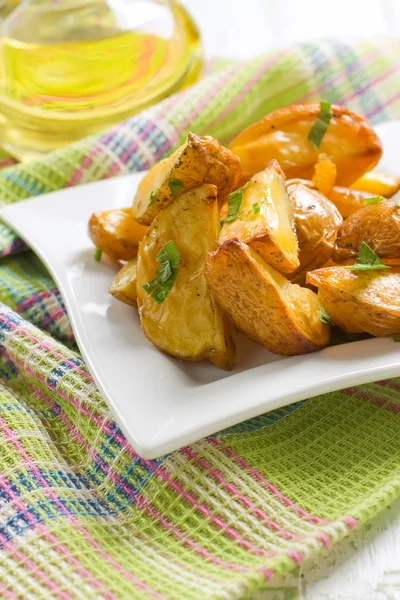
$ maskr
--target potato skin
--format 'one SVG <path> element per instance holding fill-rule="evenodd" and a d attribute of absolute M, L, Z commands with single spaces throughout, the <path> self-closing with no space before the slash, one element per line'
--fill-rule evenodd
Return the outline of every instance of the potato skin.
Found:
<path fill-rule="evenodd" d="M 269 114 L 240 133 L 230 144 L 230 149 L 238 155 L 242 164 L 242 178 L 245 182 L 255 173 L 262 170 L 274 157 L 280 164 L 288 178 L 312 179 L 314 167 L 318 160 L 318 155 L 323 153 L 333 160 L 337 168 L 337 185 L 347 186 L 376 165 L 382 154 L 381 142 L 371 126 L 365 119 L 342 107 L 335 105 L 331 107 L 333 116 L 317 152 L 308 139 L 308 135 L 320 112 L 320 103 L 290 105 Z"/>
<path fill-rule="evenodd" d="M 297 239 L 294 231 L 293 214 L 292 206 L 288 197 L 284 181 L 285 177 L 277 161 L 272 160 L 263 171 L 254 175 L 245 187 L 240 211 L 236 219 L 223 225 L 218 241 L 219 245 L 230 239 L 236 239 L 248 244 L 261 255 L 265 261 L 283 273 L 291 273 L 298 268 L 299 264 Z M 253 204 L 258 204 L 259 213 L 254 213 Z"/>
<path fill-rule="evenodd" d="M 392 200 L 385 200 L 381 202 L 365 206 L 353 214 L 344 221 L 338 232 L 337 238 L 332 256 L 334 262 L 339 263 L 357 257 L 360 246 L 363 241 L 382 259 L 400 259 L 400 207 L 396 206 Z"/>
<path fill-rule="evenodd" d="M 93 213 L 89 221 L 88 228 L 89 235 L 96 247 L 99 248 L 110 257 L 116 260 L 128 260 L 137 255 L 138 245 L 145 233 L 147 228 L 137 222 L 133 215 L 131 208 L 122 208 Z"/>
<path fill-rule="evenodd" d="M 362 272 L 358 271 L 352 271 L 342 266 L 336 266 L 316 270 L 308 273 L 306 282 L 318 288 L 318 294 L 321 304 L 335 323 L 342 329 L 349 333 L 358 333 L 365 332 L 377 337 L 400 334 L 400 268 L 393 268 L 386 270 L 379 270 Z"/>
<path fill-rule="evenodd" d="M 350 188 L 338 186 L 334 186 L 328 197 L 331 202 L 336 206 L 343 218 L 347 218 L 348 217 L 360 209 L 366 206 L 364 199 L 371 198 L 372 194 L 368 192 L 358 190 Z"/>
<path fill-rule="evenodd" d="M 110 294 L 118 300 L 128 305 L 133 306 L 137 306 L 137 257 L 134 257 L 122 267 L 115 277 L 110 289 Z"/>
<path fill-rule="evenodd" d="M 182 193 L 155 218 L 140 246 L 138 257 L 137 276 L 137 296 L 142 328 L 148 339 L 163 351 L 180 359 L 192 361 L 206 359 L 221 368 L 228 369 L 232 368 L 234 361 L 234 347 L 232 342 L 230 325 L 214 299 L 207 284 L 205 273 L 205 262 L 208 252 L 214 250 L 217 245 L 216 241 L 220 227 L 216 186 L 206 184 Z M 159 251 L 170 239 L 174 242 L 181 257 L 177 278 L 169 294 L 162 304 L 158 304 L 142 287 L 155 277 L 158 264 L 156 257 Z"/>
<path fill-rule="evenodd" d="M 171 179 L 178 179 L 183 185 L 182 191 L 207 183 L 216 185 L 218 189 L 218 197 L 220 204 L 224 202 L 228 194 L 238 187 L 241 174 L 240 159 L 211 136 L 199 136 L 189 132 L 186 143 L 169 157 L 161 161 L 151 169 L 140 183 L 132 205 L 138 222 L 149 225 L 158 213 L 175 199 L 167 182 Z"/>
<path fill-rule="evenodd" d="M 371 198 L 371 193 L 353 189 L 349 187 L 334 186 L 330 193 L 326 196 L 332 204 L 334 204 L 342 217 L 346 218 L 361 208 L 366 207 L 365 200 L 367 198 Z M 318 191 L 315 183 L 309 180 L 296 178 L 297 179 L 291 179 L 286 182 L 288 186 L 294 183 L 301 183 L 310 189 Z"/>
<path fill-rule="evenodd" d="M 338 230 L 343 221 L 338 209 L 323 195 L 315 190 L 311 189 L 299 181 L 292 180 L 287 186 L 289 197 L 293 207 L 295 224 L 300 251 L 299 257 L 301 266 L 288 278 L 294 283 L 304 285 L 307 271 L 319 268 L 325 264 L 331 257 Z"/>
<path fill-rule="evenodd" d="M 286 355 L 296 355 L 314 351 L 327 345 L 330 337 L 330 327 L 320 322 L 318 314 L 320 306 L 316 293 L 291 283 L 272 267 L 266 264 L 258 254 L 246 245 L 236 240 L 229 240 L 208 256 L 206 269 L 208 283 L 219 304 L 224 308 L 238 329 L 255 341 L 277 354 Z"/>

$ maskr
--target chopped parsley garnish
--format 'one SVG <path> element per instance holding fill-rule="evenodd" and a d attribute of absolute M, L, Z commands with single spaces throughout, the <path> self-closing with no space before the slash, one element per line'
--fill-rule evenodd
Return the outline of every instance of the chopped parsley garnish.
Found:
<path fill-rule="evenodd" d="M 157 192 L 153 190 L 150 195 L 150 201 L 149 205 L 150 204 L 154 201 L 157 194 Z"/>
<path fill-rule="evenodd" d="M 321 101 L 320 104 L 320 112 L 318 117 L 311 129 L 308 135 L 308 138 L 315 150 L 318 150 L 324 136 L 329 125 L 331 119 L 333 115 L 331 108 L 331 104 L 327 102 Z"/>
<path fill-rule="evenodd" d="M 371 205 L 377 203 L 379 203 L 383 201 L 383 197 L 381 196 L 375 196 L 377 197 L 366 198 L 364 199 L 364 203 L 367 205 Z"/>
<path fill-rule="evenodd" d="M 333 326 L 335 326 L 335 324 L 334 322 L 326 311 L 322 306 L 319 311 L 319 320 L 323 323 Z"/>
<path fill-rule="evenodd" d="M 222 222 L 223 223 L 234 221 L 237 217 L 241 207 L 243 199 L 243 192 L 247 185 L 246 183 L 245 185 L 229 194 L 227 198 L 228 202 L 228 214 Z"/>
<path fill-rule="evenodd" d="M 181 256 L 172 239 L 164 245 L 157 255 L 157 261 L 160 263 L 157 269 L 155 279 L 143 285 L 143 288 L 159 305 L 166 299 L 174 284 L 179 270 L 179 263 L 181 259 Z"/>
<path fill-rule="evenodd" d="M 354 265 L 348 267 L 348 269 L 356 271 L 361 271 L 378 270 L 389 269 L 390 267 L 384 264 L 371 248 L 363 241 L 360 246 L 358 255 L 356 261 Z"/>
<path fill-rule="evenodd" d="M 102 255 L 103 251 L 99 248 L 96 248 L 95 252 L 94 253 L 94 260 L 98 262 L 100 262 Z"/>
<path fill-rule="evenodd" d="M 253 204 L 252 209 L 254 214 L 259 214 L 260 212 L 260 207 L 258 203 L 259 202 L 257 202 Z"/>
<path fill-rule="evenodd" d="M 173 196 L 177 196 L 183 189 L 186 185 L 179 179 L 175 178 L 172 178 L 168 179 L 168 184 L 170 191 Z"/>

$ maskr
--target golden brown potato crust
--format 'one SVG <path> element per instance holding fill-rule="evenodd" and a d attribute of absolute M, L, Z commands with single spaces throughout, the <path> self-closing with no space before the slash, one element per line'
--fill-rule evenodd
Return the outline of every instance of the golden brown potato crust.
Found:
<path fill-rule="evenodd" d="M 137 255 L 138 245 L 146 232 L 147 228 L 137 222 L 134 218 L 131 208 L 122 208 L 96 212 L 90 218 L 88 227 L 89 235 L 96 247 L 101 249 L 105 253 L 112 258 L 118 260 L 128 260 Z"/>
<path fill-rule="evenodd" d="M 226 311 L 237 327 L 252 339 L 277 354 L 286 355 L 302 354 L 314 351 L 327 345 L 330 337 L 330 327 L 320 322 L 318 314 L 320 306 L 316 293 L 291 283 L 272 267 L 266 264 L 258 254 L 246 245 L 236 240 L 229 240 L 208 256 L 206 269 L 208 282 L 218 302 Z"/>
<path fill-rule="evenodd" d="M 338 210 L 325 196 L 303 184 L 301 181 L 291 180 L 287 186 L 290 200 L 293 207 L 296 231 L 300 250 L 299 258 L 300 262 L 299 268 L 289 276 L 292 282 L 304 285 L 307 271 L 312 270 L 324 265 L 331 257 L 338 230 L 343 220 Z"/>
<path fill-rule="evenodd" d="M 230 369 L 234 362 L 234 349 L 231 337 L 231 328 L 213 297 L 207 284 L 205 272 L 205 263 L 208 252 L 212 251 L 218 246 L 216 242 L 220 227 L 216 186 L 206 184 L 183 193 L 155 218 L 140 246 L 138 257 L 137 274 L 137 296 L 142 328 L 146 336 L 161 350 L 179 358 L 190 361 L 206 359 L 221 368 Z M 162 304 L 159 304 L 143 289 L 143 285 L 153 280 L 158 266 L 157 257 L 159 252 L 169 241 L 173 241 L 181 257 L 177 278 L 169 294 Z"/>
<path fill-rule="evenodd" d="M 336 206 L 343 218 L 347 218 L 348 217 L 358 210 L 366 206 L 364 199 L 371 198 L 372 194 L 367 192 L 345 187 L 335 186 L 329 195 L 330 201 Z"/>
<path fill-rule="evenodd" d="M 311 179 L 320 153 L 325 154 L 332 159 L 337 168 L 337 185 L 348 186 L 376 165 L 382 153 L 381 142 L 371 126 L 365 119 L 342 107 L 335 105 L 331 107 L 333 115 L 328 128 L 317 151 L 313 147 L 307 137 L 320 112 L 320 103 L 308 103 L 287 106 L 269 114 L 240 133 L 230 144 L 230 149 L 241 158 L 243 181 L 247 181 L 253 174 L 264 169 L 271 159 L 277 159 L 288 178 L 298 178 Z"/>
<path fill-rule="evenodd" d="M 200 136 L 189 133 L 185 144 L 179 148 L 169 157 L 161 161 L 150 170 L 139 184 L 133 205 L 135 215 L 139 222 L 149 225 L 158 213 L 175 199 L 169 184 L 169 180 L 178 180 L 182 187 L 181 192 L 206 183 L 216 185 L 218 189 L 218 196 L 220 204 L 224 202 L 228 194 L 238 187 L 241 174 L 240 159 L 211 136 Z"/>
<path fill-rule="evenodd" d="M 307 278 L 308 283 L 318 288 L 318 294 L 321 304 L 335 323 L 343 330 L 350 333 L 358 333 L 365 332 L 377 337 L 400 334 L 400 268 L 395 268 L 362 272 L 358 271 L 352 271 L 342 266 L 324 268 L 308 273 Z"/>
<path fill-rule="evenodd" d="M 400 207 L 396 206 L 392 200 L 385 200 L 381 202 L 365 206 L 356 212 L 344 221 L 338 232 L 337 238 L 332 257 L 337 264 L 349 259 L 357 257 L 360 246 L 363 241 L 382 259 L 400 259 Z"/>

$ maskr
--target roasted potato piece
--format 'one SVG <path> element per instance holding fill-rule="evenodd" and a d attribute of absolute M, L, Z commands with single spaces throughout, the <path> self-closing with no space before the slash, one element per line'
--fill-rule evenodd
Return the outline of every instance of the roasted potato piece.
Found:
<path fill-rule="evenodd" d="M 241 173 L 240 159 L 228 149 L 224 147 L 215 139 L 209 136 L 202 137 L 189 133 L 185 144 L 180 147 L 169 157 L 161 161 L 152 168 L 139 184 L 133 205 L 135 215 L 139 222 L 149 225 L 158 213 L 171 202 L 182 191 L 207 183 L 216 185 L 218 189 L 218 197 L 220 204 L 224 202 L 228 194 L 238 187 Z"/>
<path fill-rule="evenodd" d="M 135 307 L 137 303 L 137 287 L 136 283 L 137 269 L 137 257 L 134 257 L 123 266 L 117 274 L 109 290 L 112 296 L 124 303 Z"/>
<path fill-rule="evenodd" d="M 293 208 L 295 224 L 300 251 L 299 257 L 300 261 L 300 267 L 288 277 L 295 283 L 303 285 L 306 278 L 306 272 L 322 266 L 330 259 L 336 238 L 337 232 L 343 221 L 342 217 L 334 205 L 323 195 L 315 190 L 311 189 L 299 181 L 292 180 L 287 187 L 290 200 Z"/>
<path fill-rule="evenodd" d="M 346 218 L 361 208 L 366 207 L 365 199 L 372 197 L 370 193 L 339 186 L 334 186 L 334 187 L 327 197 L 336 207 L 343 218 Z M 311 189 L 317 189 L 317 187 L 313 181 L 302 179 L 291 179 L 287 181 L 287 187 L 293 183 L 299 183 Z"/>
<path fill-rule="evenodd" d="M 230 149 L 239 156 L 242 166 L 242 178 L 245 182 L 256 173 L 264 169 L 271 159 L 277 159 L 288 178 L 298 178 L 311 179 L 320 153 L 326 154 L 335 163 L 337 170 L 337 185 L 347 186 L 375 166 L 382 154 L 381 142 L 371 126 L 365 119 L 340 106 L 331 105 L 333 115 L 327 130 L 317 151 L 307 137 L 320 112 L 320 103 L 312 103 L 287 106 L 269 114 L 240 133 L 230 144 Z"/>
<path fill-rule="evenodd" d="M 340 328 L 349 333 L 358 333 L 365 332 L 375 336 L 400 335 L 400 268 L 393 268 L 386 270 L 352 271 L 342 266 L 324 268 L 308 273 L 307 278 L 308 283 L 318 288 L 318 294 L 321 304 L 331 318 Z"/>
<path fill-rule="evenodd" d="M 348 217 L 360 209 L 366 206 L 364 199 L 371 198 L 371 193 L 344 187 L 335 186 L 329 195 L 329 200 L 336 206 L 343 218 L 347 218 Z"/>
<path fill-rule="evenodd" d="M 236 240 L 228 240 L 207 257 L 207 280 L 219 304 L 224 308 L 238 328 L 252 339 L 277 354 L 288 355 L 304 354 L 326 346 L 330 338 L 330 327 L 319 320 L 320 305 L 316 294 L 310 290 L 291 283 L 272 267 L 263 261 L 259 254 L 246 245 Z"/>
<path fill-rule="evenodd" d="M 142 327 L 147 337 L 160 349 L 178 358 L 191 361 L 205 359 L 224 369 L 230 369 L 234 361 L 234 347 L 231 339 L 230 326 L 213 297 L 207 284 L 205 272 L 205 261 L 208 253 L 216 248 L 216 242 L 220 227 L 216 186 L 204 185 L 184 192 L 155 218 L 140 246 L 138 257 L 137 276 L 137 292 L 139 311 Z M 169 241 L 173 241 L 180 254 L 179 270 L 174 285 L 165 300 L 160 305 L 143 289 L 143 285 L 153 280 L 156 274 L 158 253 Z"/>
<path fill-rule="evenodd" d="M 338 232 L 336 243 L 332 255 L 333 260 L 338 263 L 357 257 L 361 243 L 365 242 L 382 260 L 393 259 L 400 261 L 400 207 L 395 205 L 392 200 L 384 200 L 384 201 L 366 206 L 353 214 L 343 223 Z"/>
<path fill-rule="evenodd" d="M 372 172 L 370 173 L 366 173 L 354 182 L 351 187 L 357 190 L 368 192 L 370 196 L 382 196 L 387 198 L 391 197 L 400 190 L 400 177 L 377 172 Z"/>
<path fill-rule="evenodd" d="M 131 208 L 123 208 L 97 212 L 92 214 L 88 224 L 89 235 L 96 247 L 101 249 L 106 254 L 112 258 L 118 260 L 128 260 L 137 255 L 138 249 L 138 245 L 146 232 L 147 228 L 137 222 L 133 215 Z"/>
<path fill-rule="evenodd" d="M 284 182 L 284 175 L 277 162 L 272 160 L 265 170 L 253 176 L 243 190 L 242 203 L 237 218 L 233 221 L 224 223 L 218 241 L 219 245 L 230 239 L 236 239 L 248 244 L 261 255 L 265 261 L 284 273 L 291 273 L 299 266 L 298 245 L 293 223 L 293 210 L 287 194 Z"/>

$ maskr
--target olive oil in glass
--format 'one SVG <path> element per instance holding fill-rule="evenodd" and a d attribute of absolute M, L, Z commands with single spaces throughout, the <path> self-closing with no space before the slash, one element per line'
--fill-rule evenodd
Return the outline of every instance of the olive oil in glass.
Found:
<path fill-rule="evenodd" d="M 198 77 L 201 67 L 201 49 L 197 30 L 189 16 L 176 1 L 163 0 L 25 0 L 3 21 L 1 30 L 0 95 L 0 144 L 24 161 L 42 153 L 55 149 L 102 130 L 191 83 Z"/>

